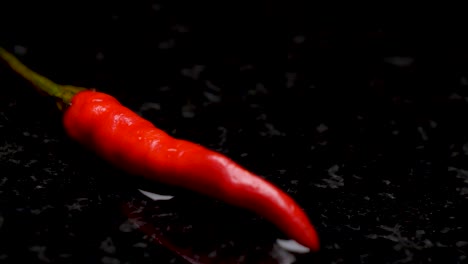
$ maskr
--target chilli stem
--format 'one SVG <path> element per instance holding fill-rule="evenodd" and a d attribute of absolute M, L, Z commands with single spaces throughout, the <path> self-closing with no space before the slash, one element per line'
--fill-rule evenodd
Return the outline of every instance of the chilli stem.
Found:
<path fill-rule="evenodd" d="M 34 85 L 39 91 L 43 91 L 49 95 L 61 100 L 61 101 L 67 105 L 69 105 L 74 95 L 81 91 L 86 90 L 86 88 L 72 86 L 70 85 L 62 85 L 58 84 L 35 72 L 30 69 L 17 59 L 14 55 L 10 53 L 6 50 L 0 46 L 0 57 L 17 73 Z"/>

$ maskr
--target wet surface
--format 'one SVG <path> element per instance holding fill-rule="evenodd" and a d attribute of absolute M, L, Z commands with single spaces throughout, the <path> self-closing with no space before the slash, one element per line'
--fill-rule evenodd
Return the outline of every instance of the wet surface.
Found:
<path fill-rule="evenodd" d="M 52 101 L 37 94 L 31 87 L 0 63 L 0 263 L 375 263 L 466 263 L 468 247 L 468 219 L 463 211 L 468 205 L 468 94 L 467 45 L 457 35 L 435 30 L 427 33 L 408 27 L 396 30 L 377 20 L 358 31 L 325 15 L 313 17 L 300 6 L 279 6 L 266 2 L 253 6 L 198 5 L 166 0 L 166 2 L 119 5 L 76 4 L 55 6 L 63 11 L 52 16 L 48 6 L 30 6 L 26 12 L 19 2 L 7 4 L 4 19 L 28 19 L 31 24 L 2 26 L 1 45 L 14 52 L 30 67 L 58 82 L 96 88 L 114 95 L 124 104 L 174 136 L 190 140 L 221 152 L 287 191 L 306 211 L 319 232 L 323 247 L 318 254 L 299 254 L 281 248 L 276 239 L 286 239 L 274 226 L 254 214 L 187 191 L 151 182 L 120 172 L 72 141 L 64 134 L 59 114 Z M 174 196 L 170 199 L 153 201 L 139 190 Z M 33 36 L 39 30 L 45 30 L 41 37 Z"/>

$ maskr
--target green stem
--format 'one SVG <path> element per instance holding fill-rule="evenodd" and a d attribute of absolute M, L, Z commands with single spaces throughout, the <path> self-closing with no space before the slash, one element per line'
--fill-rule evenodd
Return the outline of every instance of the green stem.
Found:
<path fill-rule="evenodd" d="M 86 90 L 86 88 L 72 86 L 70 85 L 62 85 L 58 84 L 35 72 L 30 69 L 21 62 L 12 54 L 0 47 L 0 58 L 6 61 L 9 66 L 17 73 L 30 82 L 40 91 L 42 91 L 56 98 L 61 100 L 65 104 L 69 105 L 74 95 L 81 91 Z"/>

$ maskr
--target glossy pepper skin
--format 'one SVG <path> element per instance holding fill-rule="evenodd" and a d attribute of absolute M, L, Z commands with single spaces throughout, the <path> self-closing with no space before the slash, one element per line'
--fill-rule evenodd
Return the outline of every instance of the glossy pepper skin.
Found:
<path fill-rule="evenodd" d="M 117 99 L 107 94 L 91 90 L 67 86 L 63 86 L 58 88 L 71 89 L 72 96 L 63 99 L 67 106 L 64 113 L 63 122 L 66 133 L 73 139 L 90 149 L 115 166 L 131 174 L 140 175 L 152 180 L 189 189 L 236 206 L 248 209 L 264 217 L 273 223 L 281 230 L 292 239 L 314 251 L 319 251 L 319 240 L 316 232 L 305 213 L 291 197 L 274 185 L 260 177 L 250 172 L 224 155 L 194 143 L 172 137 L 118 102 Z M 5 58 L 5 51 L 0 49 L 0 55 Z M 9 64 L 15 69 L 10 60 Z"/>

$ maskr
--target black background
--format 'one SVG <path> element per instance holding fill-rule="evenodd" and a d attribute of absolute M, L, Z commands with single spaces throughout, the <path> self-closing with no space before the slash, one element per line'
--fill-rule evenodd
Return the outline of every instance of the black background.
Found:
<path fill-rule="evenodd" d="M 61 115 L 51 100 L 41 96 L 2 63 L 0 71 L 0 263 L 186 263 L 171 246 L 181 249 L 189 258 L 209 263 L 287 263 L 293 257 L 297 263 L 465 263 L 468 244 L 467 218 L 463 212 L 468 204 L 468 125 L 467 29 L 462 24 L 418 19 L 412 22 L 402 14 L 384 15 L 379 11 L 366 12 L 367 16 L 343 14 L 297 2 L 254 1 L 219 3 L 181 1 L 98 3 L 75 2 L 51 3 L 12 1 L 1 5 L 0 44 L 11 51 L 26 47 L 26 54 L 17 56 L 31 68 L 59 83 L 95 88 L 113 95 L 126 105 L 174 136 L 191 140 L 223 153 L 284 189 L 306 210 L 320 234 L 323 247 L 318 254 L 292 255 L 274 246 L 275 238 L 283 236 L 273 226 L 253 214 L 184 190 L 148 182 L 116 170 L 69 139 L 61 127 Z M 145 209 L 139 220 L 154 226 L 153 234 L 170 242 L 154 243 L 135 227 L 135 218 L 125 213 L 125 207 Z M 174 200 L 152 202 L 137 192 L 137 188 L 175 195 Z M 158 103 L 159 109 L 146 109 L 147 102 Z"/>

